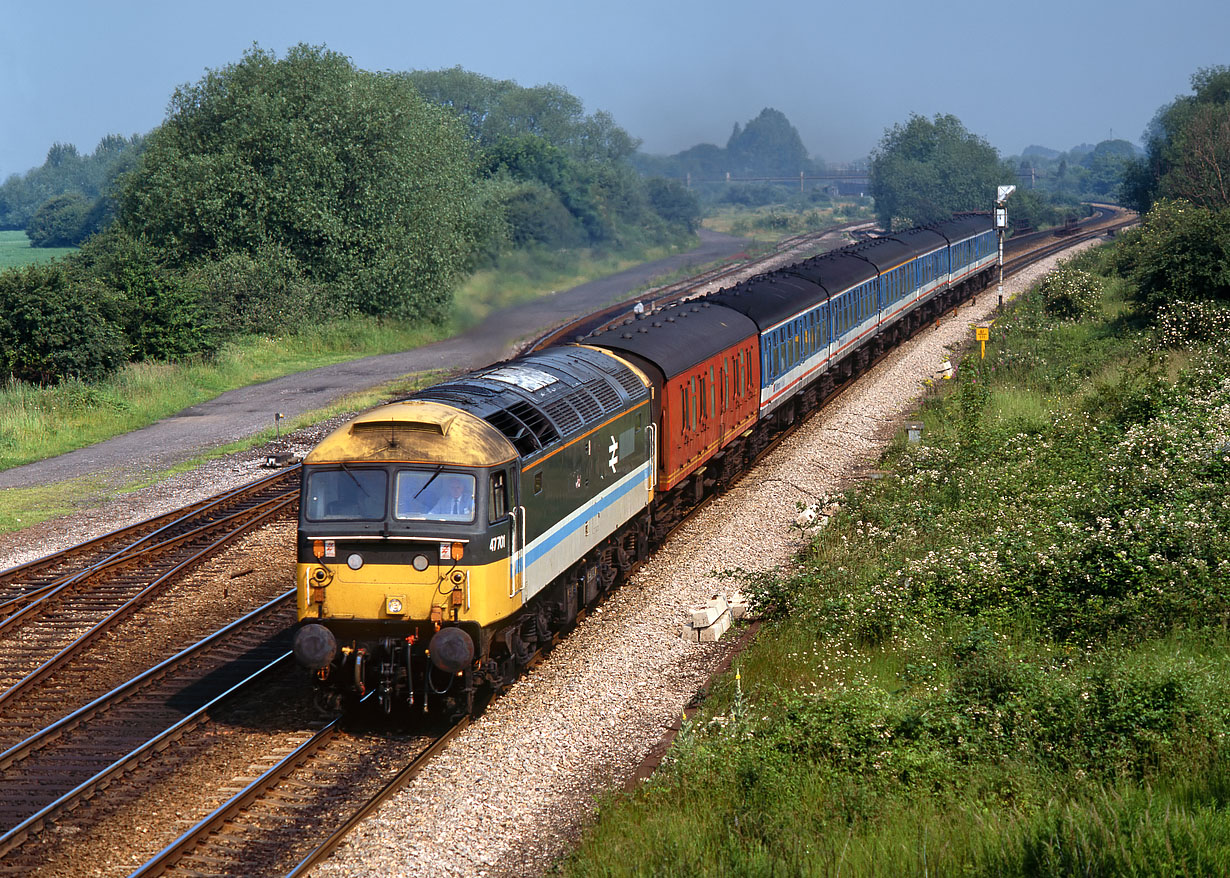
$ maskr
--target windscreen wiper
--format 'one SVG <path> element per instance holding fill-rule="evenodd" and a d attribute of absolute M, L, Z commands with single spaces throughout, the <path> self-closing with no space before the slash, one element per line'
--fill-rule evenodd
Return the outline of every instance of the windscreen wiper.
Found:
<path fill-rule="evenodd" d="M 348 475 L 363 494 L 365 496 L 369 497 L 371 496 L 366 490 L 345 462 L 338 462 L 343 471 Z"/>
<path fill-rule="evenodd" d="M 443 471 L 443 465 L 439 465 L 431 476 L 417 492 L 413 495 L 412 499 L 416 499 L 438 476 Z"/>

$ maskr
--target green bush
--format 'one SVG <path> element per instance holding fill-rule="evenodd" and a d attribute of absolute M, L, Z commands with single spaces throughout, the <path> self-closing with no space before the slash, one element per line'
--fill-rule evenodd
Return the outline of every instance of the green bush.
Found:
<path fill-rule="evenodd" d="M 175 360 L 215 351 L 222 340 L 220 324 L 205 302 L 205 287 L 200 277 L 169 268 L 164 263 L 165 253 L 142 239 L 132 238 L 113 225 L 104 233 L 88 241 L 71 264 L 73 284 L 79 296 L 111 303 L 128 345 L 128 358 L 134 360 Z"/>
<path fill-rule="evenodd" d="M 1080 269 L 1064 265 L 1045 276 L 1039 286 L 1045 313 L 1055 318 L 1076 320 L 1090 317 L 1097 313 L 1101 305 L 1103 286 L 1102 279 Z"/>
<path fill-rule="evenodd" d="M 199 263 L 188 274 L 188 283 L 201 291 L 201 311 L 208 314 L 208 321 L 219 328 L 219 333 L 231 337 L 243 334 L 281 334 L 302 326 L 346 317 L 347 313 L 333 302 L 325 289 L 306 278 L 298 262 L 282 248 L 270 243 L 251 256 L 245 253 L 231 253 L 218 260 Z"/>
<path fill-rule="evenodd" d="M 80 193 L 68 193 L 51 198 L 36 210 L 26 229 L 32 247 L 68 247 L 77 246 L 93 231 L 94 203 Z"/>
<path fill-rule="evenodd" d="M 1135 283 L 1147 314 L 1155 314 L 1171 302 L 1189 302 L 1230 299 L 1230 210 L 1215 211 L 1186 202 L 1161 200 L 1145 215 L 1140 228 L 1127 233 L 1121 246 L 1116 249 L 1114 268 Z"/>
<path fill-rule="evenodd" d="M 13 378 L 37 384 L 53 384 L 73 376 L 84 379 L 100 379 L 125 361 L 124 337 L 113 320 L 107 299 L 80 294 L 71 284 L 62 264 L 54 263 L 0 272 L 0 369 Z"/>

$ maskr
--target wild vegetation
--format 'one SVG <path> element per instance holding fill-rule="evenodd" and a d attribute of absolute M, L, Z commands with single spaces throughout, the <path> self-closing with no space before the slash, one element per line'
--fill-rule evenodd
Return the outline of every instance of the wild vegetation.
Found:
<path fill-rule="evenodd" d="M 1225 874 L 1230 868 L 1230 536 L 1230 291 L 1223 211 L 1189 202 L 1159 201 L 1135 231 L 1060 268 L 1016 302 L 995 325 L 985 361 L 966 355 L 954 381 L 922 403 L 923 442 L 896 441 L 879 464 L 886 476 L 842 497 L 825 498 L 803 517 L 807 549 L 781 572 L 740 577 L 766 625 L 675 743 L 663 768 L 634 795 L 613 797 L 564 871 L 571 875 L 662 874 Z"/>

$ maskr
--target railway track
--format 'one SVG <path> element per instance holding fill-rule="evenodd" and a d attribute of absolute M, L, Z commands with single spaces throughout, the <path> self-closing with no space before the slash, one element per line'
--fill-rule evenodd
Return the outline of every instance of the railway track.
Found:
<path fill-rule="evenodd" d="M 241 536 L 271 520 L 291 513 L 298 496 L 298 469 L 284 471 L 183 511 L 118 531 L 57 555 L 3 573 L 3 581 L 10 594 L 18 593 L 4 605 L 8 613 L 0 621 L 0 715 L 8 714 L 8 705 L 34 689 L 52 673 L 83 657 L 92 645 L 159 596 L 168 585 Z"/>
<path fill-rule="evenodd" d="M 371 733 L 346 734 L 341 719 L 333 721 L 234 795 L 230 799 L 136 871 L 129 878 L 152 878 L 159 875 L 248 874 L 299 876 L 328 855 L 357 824 L 423 769 L 439 751 L 468 725 L 468 718 L 431 737 Z M 417 751 L 408 763 L 406 750 Z"/>
<path fill-rule="evenodd" d="M 252 687 L 276 671 L 291 669 L 289 629 L 295 617 L 292 591 L 81 708 L 34 733 L 0 755 L 0 873 L 23 869 L 22 858 L 8 855 L 48 824 L 56 822 L 127 772 L 156 755 L 163 759 L 174 758 L 172 744 L 210 719 L 210 711 L 246 687 Z"/>

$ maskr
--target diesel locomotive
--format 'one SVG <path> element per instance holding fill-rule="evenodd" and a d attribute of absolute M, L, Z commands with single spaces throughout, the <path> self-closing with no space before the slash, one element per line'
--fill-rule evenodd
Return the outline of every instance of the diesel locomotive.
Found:
<path fill-rule="evenodd" d="M 990 280 L 997 253 L 996 233 L 985 215 L 962 215 L 948 222 L 870 240 L 799 262 L 711 294 L 640 314 L 580 340 L 462 375 L 361 415 L 323 440 L 304 460 L 297 551 L 298 629 L 293 643 L 297 660 L 316 675 L 322 696 L 339 705 L 372 692 L 386 712 L 405 707 L 465 713 L 508 684 L 710 492 L 720 490 L 746 468 L 777 432 L 805 414 L 878 355 Z"/>

